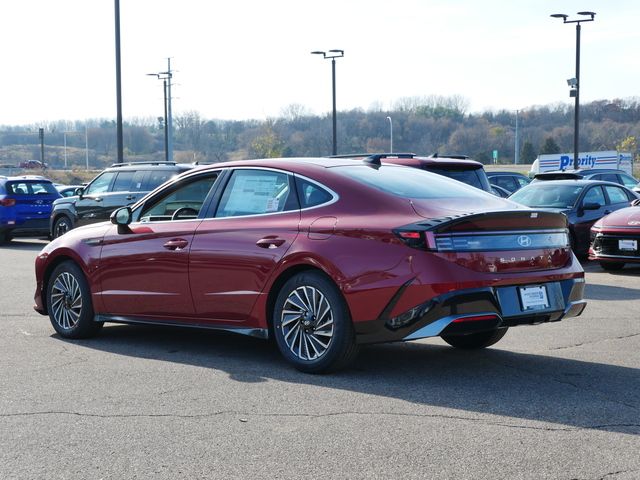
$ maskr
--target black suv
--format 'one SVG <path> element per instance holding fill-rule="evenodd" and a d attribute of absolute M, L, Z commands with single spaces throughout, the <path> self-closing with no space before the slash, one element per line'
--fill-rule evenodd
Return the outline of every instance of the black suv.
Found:
<path fill-rule="evenodd" d="M 442 175 L 459 181 L 488 192 L 493 193 L 486 173 L 481 163 L 463 155 L 439 155 L 437 152 L 429 156 L 419 156 L 413 153 L 381 153 L 379 154 L 363 154 L 341 155 L 333 156 L 333 158 L 353 158 L 374 160 L 389 163 L 417 168 Z"/>
<path fill-rule="evenodd" d="M 87 186 L 76 190 L 76 195 L 59 199 L 54 202 L 50 218 L 50 232 L 53 239 L 76 227 L 97 222 L 108 220 L 111 212 L 120 207 L 132 204 L 152 190 L 171 178 L 194 167 L 193 165 L 179 164 L 172 162 L 134 162 L 128 163 L 114 164 L 95 177 Z"/>

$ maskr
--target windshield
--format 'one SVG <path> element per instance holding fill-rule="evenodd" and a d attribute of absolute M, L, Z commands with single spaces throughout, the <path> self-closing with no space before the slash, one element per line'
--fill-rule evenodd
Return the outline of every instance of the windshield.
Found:
<path fill-rule="evenodd" d="M 399 197 L 422 199 L 463 198 L 469 199 L 475 197 L 486 199 L 487 194 L 477 188 L 472 187 L 468 185 L 437 174 L 409 167 L 386 165 L 376 168 L 363 165 L 351 166 L 336 167 L 341 173 L 359 182 Z"/>
<path fill-rule="evenodd" d="M 552 183 L 534 183 L 517 191 L 509 197 L 509 199 L 529 207 L 568 208 L 573 208 L 580 193 L 584 187 L 575 185 L 556 185 Z"/>

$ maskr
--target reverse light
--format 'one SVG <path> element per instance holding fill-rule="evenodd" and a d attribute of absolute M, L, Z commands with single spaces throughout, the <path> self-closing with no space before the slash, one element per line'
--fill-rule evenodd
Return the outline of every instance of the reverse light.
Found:
<path fill-rule="evenodd" d="M 426 232 L 422 230 L 416 229 L 401 228 L 393 230 L 394 234 L 398 237 L 408 246 L 415 248 L 424 249 L 428 249 L 429 242 L 428 241 Z"/>

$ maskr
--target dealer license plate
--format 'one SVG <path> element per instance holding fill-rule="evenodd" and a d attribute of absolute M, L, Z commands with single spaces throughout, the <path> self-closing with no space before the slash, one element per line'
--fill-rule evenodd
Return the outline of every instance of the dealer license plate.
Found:
<path fill-rule="evenodd" d="M 539 286 L 519 287 L 519 293 L 523 311 L 535 310 L 547 308 L 549 307 L 549 302 L 547 294 L 546 286 L 543 285 Z"/>
<path fill-rule="evenodd" d="M 630 240 L 626 239 L 628 240 L 619 240 L 619 244 L 618 247 L 620 251 L 633 251 L 637 250 L 637 240 L 633 239 L 634 240 Z"/>

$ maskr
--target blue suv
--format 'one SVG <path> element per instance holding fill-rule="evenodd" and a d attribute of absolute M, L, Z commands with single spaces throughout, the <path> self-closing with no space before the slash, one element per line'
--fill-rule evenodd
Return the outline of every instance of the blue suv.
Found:
<path fill-rule="evenodd" d="M 53 201 L 61 197 L 52 182 L 44 177 L 36 176 L 14 176 L 10 177 L 0 176 L 0 243 L 6 242 L 17 236 L 49 236 L 49 218 L 51 213 Z"/>

